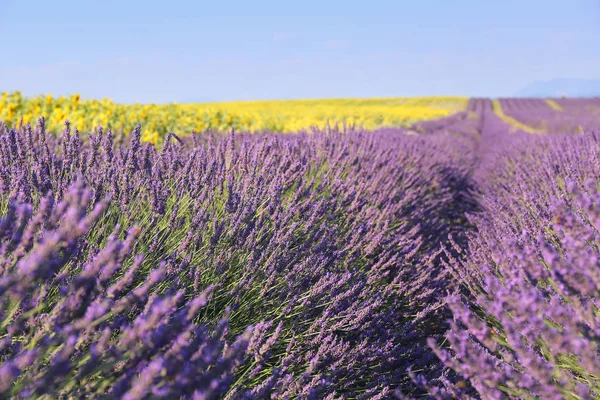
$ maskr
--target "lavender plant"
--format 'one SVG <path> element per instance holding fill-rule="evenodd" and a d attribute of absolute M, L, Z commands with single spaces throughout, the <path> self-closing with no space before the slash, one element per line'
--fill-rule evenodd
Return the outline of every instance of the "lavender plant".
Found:
<path fill-rule="evenodd" d="M 0 131 L 0 214 L 2 218 L 3 345 L 0 368 L 8 371 L 1 388 L 4 394 L 25 397 L 40 396 L 248 398 L 386 398 L 398 387 L 409 393 L 418 393 L 407 373 L 409 365 L 429 376 L 439 376 L 442 367 L 425 342 L 427 337 L 441 335 L 444 329 L 440 296 L 449 276 L 441 267 L 440 245 L 470 203 L 457 201 L 456 188 L 466 181 L 470 168 L 457 160 L 442 134 L 413 138 L 400 131 L 368 132 L 332 129 L 286 136 L 231 134 L 225 137 L 198 135 L 183 139 L 169 134 L 161 150 L 140 141 L 140 126 L 125 141 L 100 128 L 86 137 L 66 124 L 62 136 L 47 134 L 43 118 L 35 128 L 28 126 Z"/>
<path fill-rule="evenodd" d="M 458 292 L 449 299 L 448 304 L 454 315 L 447 338 L 452 350 L 442 349 L 432 341 L 431 345 L 442 360 L 470 384 L 443 381 L 442 387 L 430 387 L 430 393 L 436 398 L 469 397 L 491 399 L 511 398 L 590 399 L 599 396 L 598 317 L 598 240 L 600 215 L 598 211 L 598 140 L 595 134 L 576 137 L 570 136 L 550 138 L 521 137 L 506 155 L 508 159 L 501 173 L 484 184 L 486 213 L 476 217 L 478 232 L 469 239 L 468 257 L 454 260 L 450 265 L 469 295 L 465 296 Z M 416 377 L 415 381 L 428 386 L 424 379 Z"/>
<path fill-rule="evenodd" d="M 1 339 L 0 392 L 4 396 L 26 398 L 48 396 L 55 397 L 87 397 L 107 396 L 115 398 L 140 399 L 150 396 L 165 397 L 215 398 L 225 393 L 232 384 L 235 370 L 242 362 L 252 341 L 252 326 L 230 343 L 225 341 L 227 330 L 226 315 L 211 331 L 193 322 L 212 294 L 210 287 L 195 297 L 186 299 L 183 291 L 168 283 L 164 264 L 159 266 L 144 277 L 139 276 L 145 257 L 132 255 L 139 228 L 132 228 L 123 242 L 114 234 L 106 238 L 106 245 L 96 251 L 85 245 L 93 236 L 92 231 L 106 211 L 107 204 L 104 200 L 93 204 L 93 193 L 78 181 L 67 188 L 61 201 L 55 202 L 51 195 L 41 198 L 35 212 L 31 204 L 11 202 L 0 224 L 2 275 L 0 281 Z"/>

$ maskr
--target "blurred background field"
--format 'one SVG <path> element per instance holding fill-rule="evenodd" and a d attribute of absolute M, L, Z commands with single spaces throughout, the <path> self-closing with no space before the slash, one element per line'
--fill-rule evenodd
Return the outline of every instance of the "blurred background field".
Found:
<path fill-rule="evenodd" d="M 129 132 L 139 122 L 143 127 L 143 140 L 156 143 L 169 132 L 180 134 L 210 130 L 226 131 L 232 129 L 255 132 L 267 131 L 282 132 L 295 132 L 312 127 L 322 128 L 327 125 L 352 125 L 372 129 L 380 127 L 406 127 L 416 122 L 445 117 L 465 109 L 469 98 L 439 96 L 433 97 L 305 100 L 256 101 L 180 104 L 119 104 L 108 99 L 100 100 L 81 99 L 79 95 L 56 97 L 50 95 L 31 97 L 24 97 L 19 91 L 1 93 L 0 98 L 0 120 L 11 126 L 18 125 L 20 121 L 34 123 L 40 115 L 45 116 L 49 131 L 62 131 L 65 119 L 70 120 L 72 126 L 82 131 L 90 131 L 98 126 Z"/>

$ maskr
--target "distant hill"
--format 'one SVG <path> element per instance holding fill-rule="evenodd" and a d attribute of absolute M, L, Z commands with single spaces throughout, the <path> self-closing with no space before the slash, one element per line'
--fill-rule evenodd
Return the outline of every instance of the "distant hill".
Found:
<path fill-rule="evenodd" d="M 534 82 L 528 85 L 515 94 L 515 96 L 520 97 L 600 97 L 600 80 L 561 79 L 556 79 L 548 81 L 540 81 Z"/>

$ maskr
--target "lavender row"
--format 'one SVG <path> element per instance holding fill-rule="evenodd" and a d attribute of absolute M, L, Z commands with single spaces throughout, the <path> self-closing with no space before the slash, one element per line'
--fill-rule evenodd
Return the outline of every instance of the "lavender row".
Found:
<path fill-rule="evenodd" d="M 47 134 L 43 119 L 36 127 L 0 130 L 0 321 L 0 391 L 3 396 L 100 397 L 271 398 L 387 398 L 397 389 L 407 394 L 419 393 L 409 376 L 409 367 L 435 379 L 445 369 L 426 343 L 428 337 L 441 338 L 447 314 L 440 301 L 450 277 L 441 267 L 440 243 L 456 230 L 471 205 L 467 186 L 471 167 L 458 160 L 447 136 L 410 137 L 399 131 L 366 132 L 350 130 L 281 135 L 209 137 L 197 135 L 183 140 L 170 134 L 161 150 L 140 141 L 139 126 L 128 139 L 117 139 L 101 129 L 84 136 L 67 126 L 61 137 Z"/>
<path fill-rule="evenodd" d="M 592 131 L 600 129 L 600 104 L 597 99 L 501 99 L 500 103 L 505 113 L 520 122 L 546 133 L 573 133 L 587 131 Z"/>
<path fill-rule="evenodd" d="M 417 376 L 415 382 L 429 387 L 432 395 L 437 398 L 474 398 L 497 399 L 508 398 L 593 399 L 600 393 L 598 345 L 600 341 L 598 312 L 600 215 L 597 207 L 600 197 L 598 190 L 600 144 L 598 136 L 591 132 L 584 135 L 567 135 L 547 136 L 517 135 L 512 137 L 499 156 L 502 161 L 481 177 L 482 202 L 485 212 L 471 217 L 478 231 L 470 236 L 468 248 L 457 249 L 468 254 L 447 264 L 462 286 L 447 301 L 454 314 L 445 349 L 431 342 L 439 357 L 464 380 L 446 380 L 438 387 Z M 499 128 L 496 136 L 503 136 Z"/>

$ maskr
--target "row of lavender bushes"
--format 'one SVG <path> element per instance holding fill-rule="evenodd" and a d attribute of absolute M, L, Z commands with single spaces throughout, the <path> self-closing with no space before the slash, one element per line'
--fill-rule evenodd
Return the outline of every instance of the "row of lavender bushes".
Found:
<path fill-rule="evenodd" d="M 523 123 L 535 128 L 539 129 L 545 133 L 560 134 L 567 132 L 597 131 L 600 127 L 600 99 L 596 98 L 564 99 L 556 99 L 552 100 L 560 109 L 553 109 L 545 99 L 535 99 L 507 98 L 499 100 L 505 114 Z"/>
<path fill-rule="evenodd" d="M 440 249 L 448 234 L 464 235 L 455 228 L 467 209 L 469 167 L 455 158 L 445 138 L 408 136 L 399 131 L 373 132 L 331 130 L 293 135 L 263 135 L 193 136 L 184 140 L 169 134 L 161 150 L 140 141 L 139 126 L 126 140 L 100 128 L 87 136 L 71 130 L 67 122 L 63 135 L 46 134 L 43 118 L 36 127 L 0 128 L 0 397 L 100 398 L 307 398 L 387 398 L 401 392 L 410 396 L 425 393 L 408 376 L 409 367 L 431 380 L 444 375 L 444 368 L 427 343 L 427 337 L 442 342 L 448 313 L 441 302 L 451 277 L 441 265 L 447 258 Z"/>
<path fill-rule="evenodd" d="M 600 362 L 598 345 L 600 341 L 600 231 L 599 187 L 600 167 L 600 139 L 596 134 L 547 136 L 513 135 L 497 130 L 493 142 L 504 143 L 499 162 L 480 179 L 482 213 L 471 216 L 477 230 L 471 234 L 466 248 L 455 248 L 467 256 L 453 258 L 447 265 L 462 287 L 446 300 L 453 315 L 445 349 L 432 341 L 431 345 L 445 364 L 463 378 L 436 386 L 414 373 L 416 383 L 427 387 L 434 398 L 533 399 L 592 399 L 600 397 Z"/>

